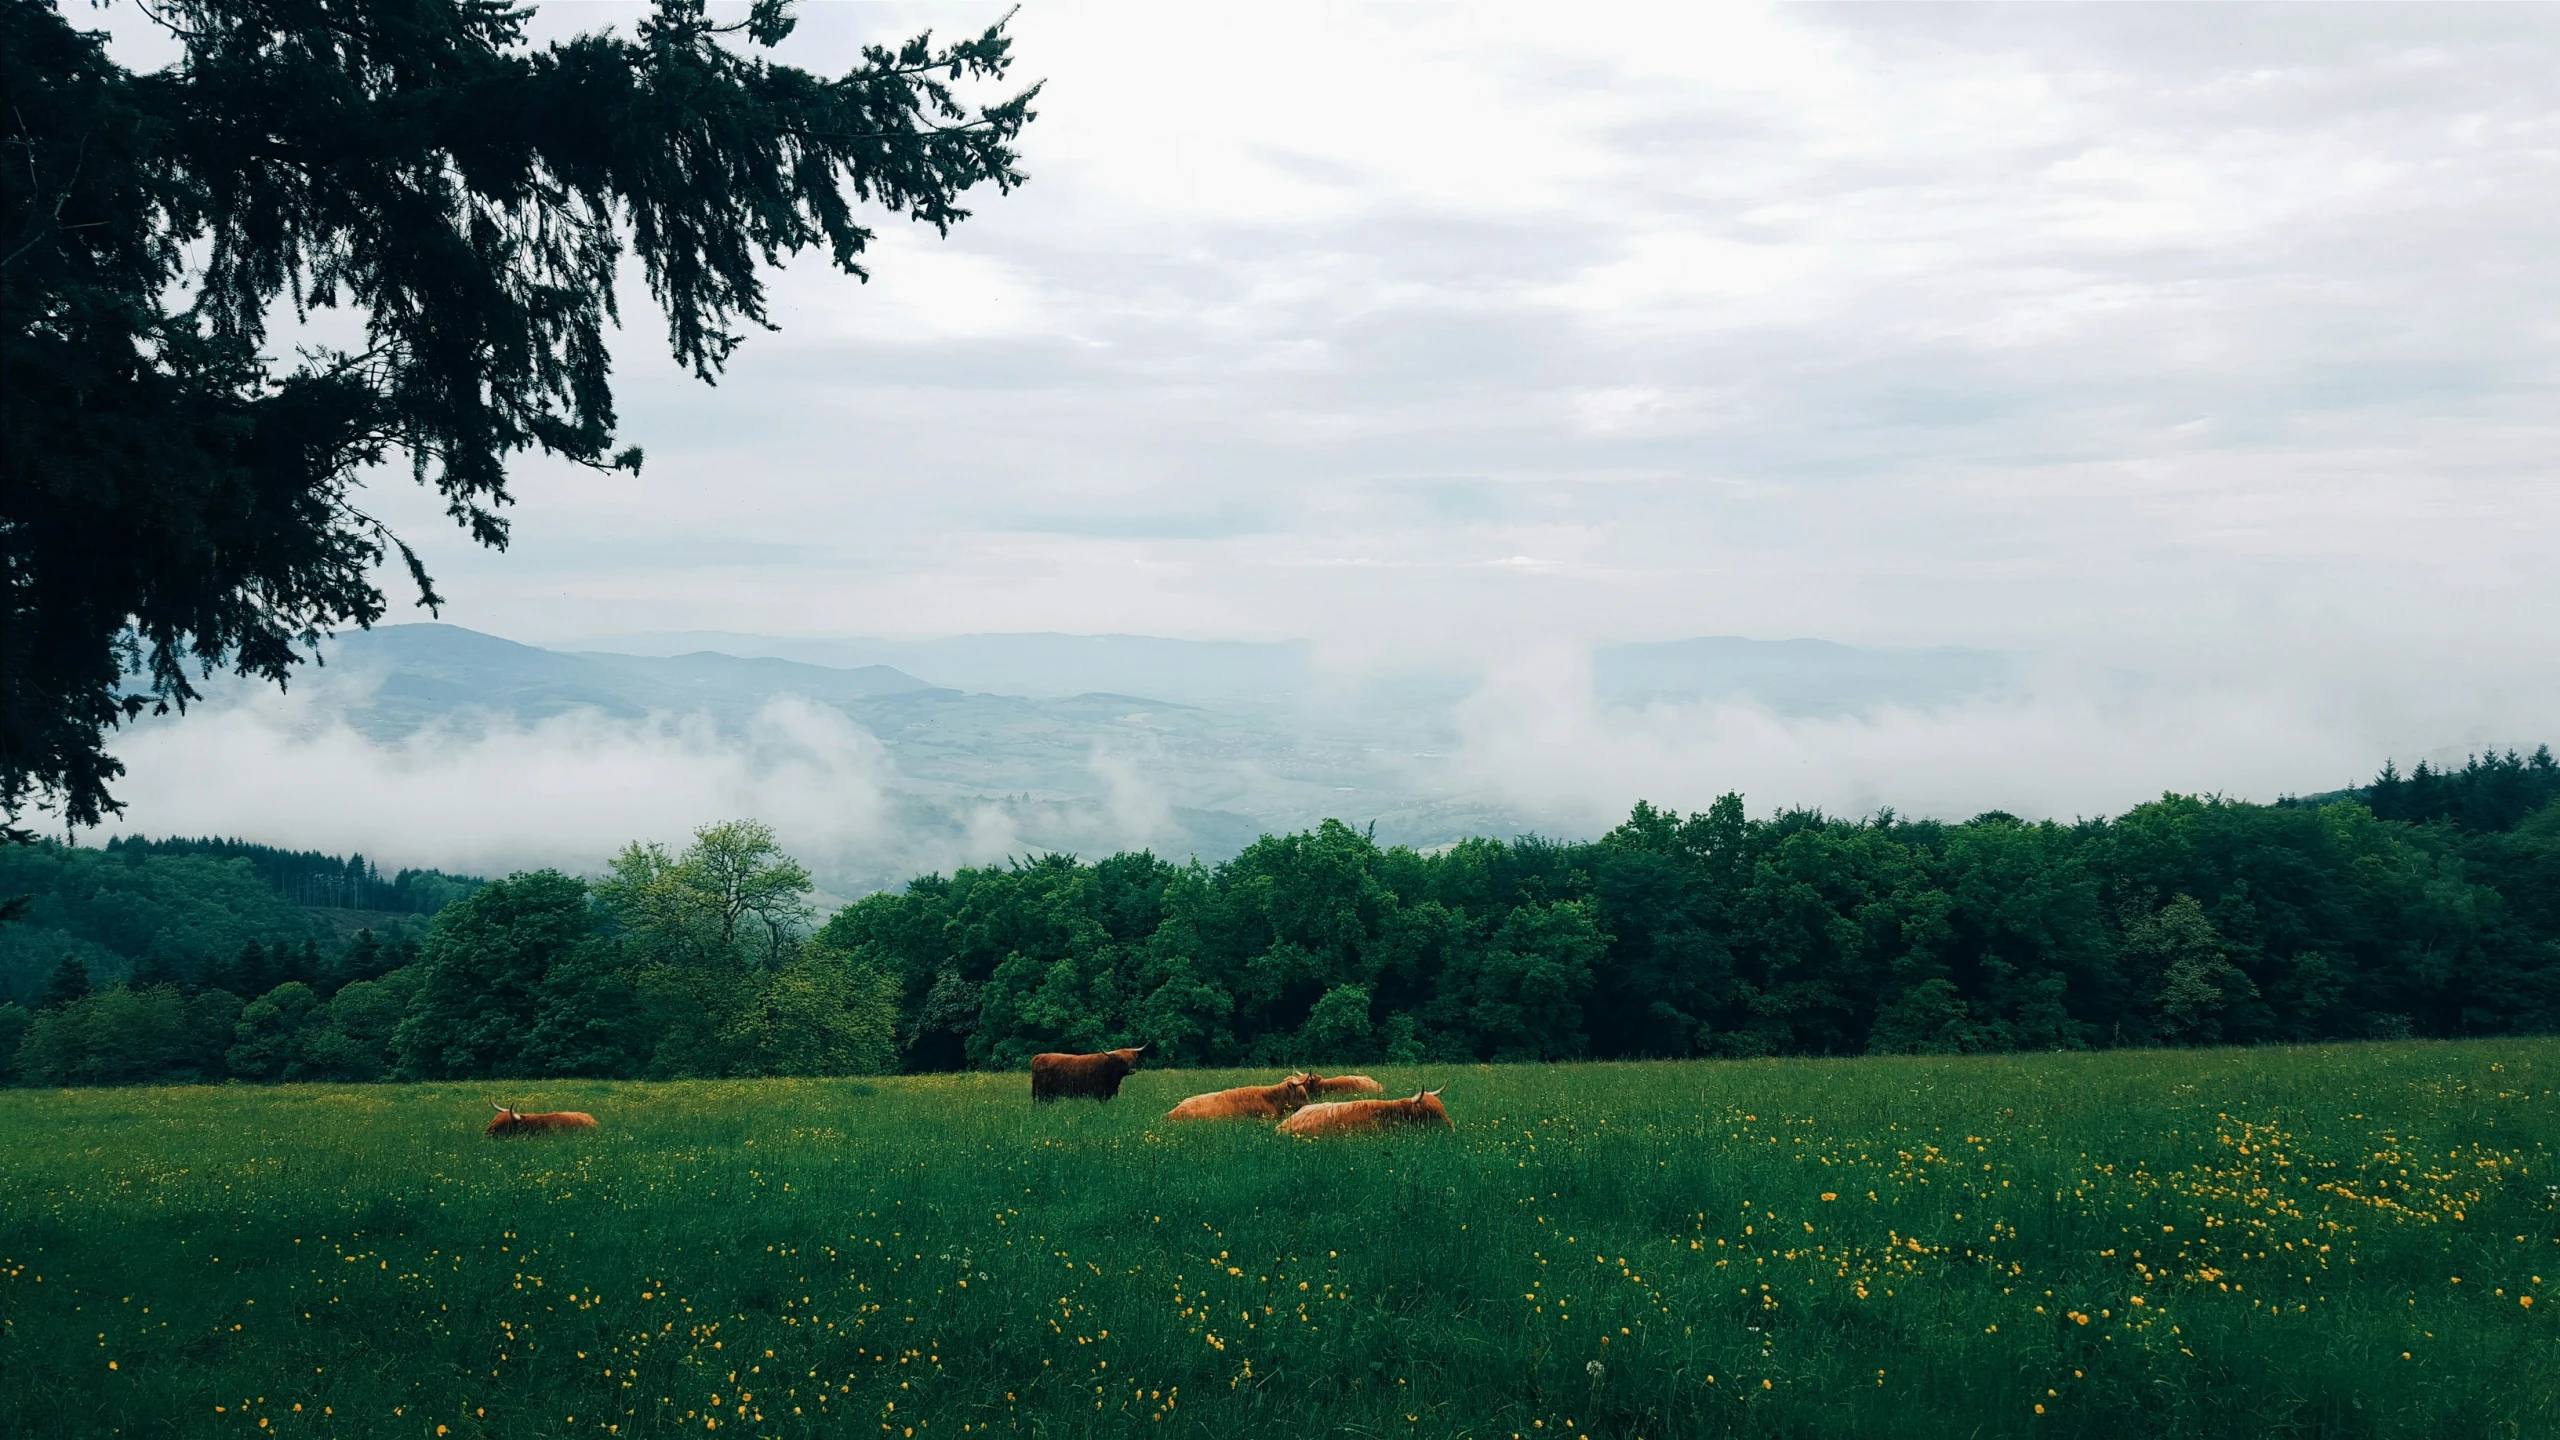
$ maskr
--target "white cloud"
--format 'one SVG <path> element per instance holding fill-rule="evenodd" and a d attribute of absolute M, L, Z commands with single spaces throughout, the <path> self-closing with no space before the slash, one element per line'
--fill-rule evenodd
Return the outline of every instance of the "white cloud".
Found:
<path fill-rule="evenodd" d="M 1891 765 L 1957 809 L 1998 802 L 2001 754 L 2051 757 L 2024 809 L 2117 806 L 2148 785 L 2325 785 L 2417 748 L 2530 736 L 2560 708 L 2520 676 L 2560 673 L 2560 333 L 2548 321 L 2560 232 L 2560 12 L 2544 7 L 1387 7 L 1035 5 L 1016 20 L 1023 78 L 1046 78 L 1019 195 L 986 195 L 947 241 L 888 220 L 870 287 L 803 260 L 777 289 L 782 335 L 752 337 L 716 391 L 673 373 L 643 306 L 619 353 L 626 438 L 651 450 L 639 481 L 528 465 L 510 554 L 474 553 L 396 476 L 377 497 L 437 563 L 458 622 L 525 638 L 700 627 L 799 635 L 1039 630 L 1306 638 L 1363 666 L 1475 672 L 1606 642 L 1722 633 L 2031 648 L 2086 664 L 2221 678 L 2120 703 L 2067 687 L 2008 708 L 1773 730 L 1741 714 L 1512 720 L 1499 686 L 1475 711 L 1488 786 L 1580 775 L 1594 794 L 1644 790 L 1641 765 L 1703 778 L 1728 762 L 1790 801 L 1892 800 Z M 989 6 L 809 7 L 784 60 L 840 68 L 860 40 L 992 21 Z M 598 24 L 599 7 L 554 8 L 554 24 Z"/>
<path fill-rule="evenodd" d="M 749 814 L 774 824 L 792 846 L 827 869 L 870 868 L 870 857 L 910 843 L 893 822 L 889 767 L 879 742 L 835 712 L 786 698 L 771 705 L 739 736 L 721 736 L 704 717 L 662 717 L 627 723 L 580 711 L 523 726 L 502 721 L 430 728 L 392 744 L 369 739 L 344 723 L 341 689 L 319 685 L 193 715 L 180 723 L 143 724 L 116 748 L 130 771 L 120 793 L 130 806 L 121 828 L 152 834 L 224 834 L 302 848 L 369 852 L 387 862 L 488 874 L 551 864 L 590 874 L 633 839 L 681 840 L 700 825 Z"/>
<path fill-rule="evenodd" d="M 681 845 L 700 826 L 745 816 L 767 822 L 831 895 L 852 896 L 917 876 L 1058 849 L 1091 855 L 1150 846 L 1179 859 L 1195 845 L 1143 755 L 1098 749 L 1089 757 L 1090 793 L 1026 799 L 952 793 L 907 778 L 878 738 L 838 710 L 788 695 L 773 699 L 742 726 L 722 727 L 705 714 L 656 714 L 629 720 L 580 709 L 530 722 L 469 710 L 390 741 L 354 729 L 346 719 L 380 677 L 358 679 L 331 671 L 283 695 L 231 686 L 181 722 L 147 721 L 126 732 L 114 749 L 129 771 L 117 792 L 129 807 L 112 831 L 156 835 L 225 835 L 292 848 L 367 854 L 379 864 L 492 875 L 548 865 L 591 876 L 633 839 Z"/>
<path fill-rule="evenodd" d="M 1578 656 L 1533 651 L 1504 667 L 1458 711 L 1464 743 L 1451 768 L 1460 781 L 1564 834 L 1593 834 L 1617 822 L 1639 798 L 1688 812 L 1729 791 L 1744 793 L 1754 814 L 1798 806 L 1858 817 L 1888 806 L 1907 816 L 1961 819 L 1994 808 L 2033 818 L 2113 815 L 2165 793 L 2216 793 L 2261 801 L 2364 783 L 2385 756 L 2458 762 L 2469 748 L 2529 747 L 2546 739 L 2549 717 L 2560 713 L 2560 681 L 2545 673 L 2501 687 L 2483 704 L 2479 688 L 2409 694 L 2386 682 L 2339 688 L 2316 666 L 2269 656 L 2244 664 L 2155 656 L 2162 667 L 2148 674 L 2048 663 L 2025 691 L 1939 707 L 1888 706 L 1835 717 L 1783 716 L 1750 702 L 1662 703 L 1632 709 L 1596 705 Z"/>

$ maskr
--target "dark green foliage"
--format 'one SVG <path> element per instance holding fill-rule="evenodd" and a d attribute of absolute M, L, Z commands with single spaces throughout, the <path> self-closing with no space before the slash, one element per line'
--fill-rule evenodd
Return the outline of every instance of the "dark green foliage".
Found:
<path fill-rule="evenodd" d="M 343 985 L 326 1004 L 311 1011 L 302 1033 L 298 1061 L 287 1071 L 287 1078 L 298 1080 L 366 1081 L 385 1078 L 391 1062 L 393 1036 L 422 978 L 414 967 L 372 979 L 356 980 Z"/>
<path fill-rule="evenodd" d="M 766 876 L 771 916 L 792 916 L 807 881 L 750 821 L 705 828 L 682 857 L 635 845 L 596 886 L 549 870 L 488 884 L 437 915 L 424 948 L 359 931 L 333 958 L 308 939 L 244 942 L 206 967 L 192 996 L 158 960 L 103 996 L 75 997 L 76 961 L 51 1007 L 27 1020 L 18 1073 L 38 1083 L 113 1083 L 172 1078 L 750 1077 L 1021 1066 L 1032 1053 L 1148 1044 L 1157 1064 L 1274 1067 L 1874 1053 L 1936 1054 L 2524 1033 L 2560 1029 L 2560 804 L 2493 831 L 2381 820 L 2359 802 L 2270 806 L 2170 795 L 2109 821 L 2030 824 L 2000 813 L 1961 823 L 1838 820 L 1800 810 L 1752 821 L 1733 795 L 1690 817 L 1644 805 L 1597 842 L 1467 840 L 1434 855 L 1386 846 L 1342 823 L 1262 840 L 1217 868 L 1128 852 L 1088 864 L 1062 854 L 924 879 L 844 908 L 806 942 L 731 902 L 750 889 L 715 878 Z M 109 867 L 210 864 L 196 857 L 71 855 Z"/>
<path fill-rule="evenodd" d="M 38 1010 L 52 1010 L 78 1002 L 92 993 L 92 982 L 86 965 L 75 957 L 65 956 L 48 978 L 37 1004 Z"/>
<path fill-rule="evenodd" d="M 1148 1043 L 1166 1063 L 1199 1065 L 1996 1051 L 2546 1031 L 2560 1023 L 2560 806 L 2487 834 L 2383 821 L 2354 801 L 2314 808 L 2168 796 L 2110 822 L 2028 824 L 1998 812 L 1967 822 L 1842 821 L 1799 810 L 1752 822 L 1731 795 L 1689 818 L 1647 805 L 1591 845 L 1469 840 L 1435 856 L 1379 846 L 1344 824 L 1262 841 L 1217 869 L 1125 853 L 1088 866 L 1064 856 L 927 878 L 845 908 L 820 939 L 900 977 L 908 1067 L 1015 1066 L 1036 1051 Z"/>
<path fill-rule="evenodd" d="M 819 1076 L 880 1073 L 897 1068 L 895 982 L 874 967 L 846 963 L 843 958 L 814 948 L 777 971 L 752 974 L 722 1033 L 728 1052 L 718 1073 L 741 1076 Z"/>
<path fill-rule="evenodd" d="M 319 929 L 310 912 L 278 895 L 246 863 L 195 856 L 106 851 L 48 843 L 0 846 L 0 894 L 28 894 L 27 914 L 17 923 L 0 925 L 0 996 L 26 1003 L 66 953 L 80 956 L 100 983 L 127 976 L 146 959 L 167 967 L 156 979 L 197 978 L 208 966 L 232 962 L 250 939 L 298 945 Z"/>
<path fill-rule="evenodd" d="M 393 967 L 387 960 L 385 949 L 370 928 L 359 930 L 351 937 L 330 978 L 333 984 L 338 986 L 375 979 Z"/>
<path fill-rule="evenodd" d="M 176 0 L 146 9 L 184 44 L 185 59 L 160 74 L 127 73 L 45 0 L 0 0 L 0 92 L 9 118 L 0 187 L 0 550 L 0 811 L 47 804 L 82 825 L 115 808 L 102 732 L 135 714 L 195 699 L 190 672 L 228 666 L 281 684 L 320 634 L 386 613 L 374 569 L 397 550 L 430 606 L 436 594 L 411 549 L 355 505 L 354 488 L 373 466 L 404 461 L 478 544 L 504 546 L 508 462 L 534 448 L 593 468 L 638 468 L 638 449 L 617 451 L 607 345 L 620 258 L 633 251 L 681 362 L 711 380 L 749 327 L 768 325 L 763 269 L 813 246 L 851 275 L 872 238 L 853 208 L 865 203 L 947 231 L 971 187 L 1019 183 L 1013 150 L 1031 95 L 972 110 L 951 86 L 1002 78 L 1011 60 L 1000 28 L 954 44 L 870 48 L 853 72 L 831 80 L 752 57 L 729 38 L 769 48 L 792 28 L 783 4 L 759 3 L 743 26 L 713 26 L 701 0 L 661 0 L 631 39 L 597 32 L 535 49 L 523 40 L 527 11 L 475 0 Z M 289 370 L 272 361 L 271 316 L 345 307 L 363 317 L 360 343 L 304 346 Z"/>
<path fill-rule="evenodd" d="M 182 987 L 187 983 L 187 978 L 174 963 L 164 956 L 155 953 L 146 957 L 135 965 L 129 981 L 133 989 L 145 989 L 163 985 Z"/>
<path fill-rule="evenodd" d="M 880 1073 L 897 1069 L 900 1059 L 897 982 L 878 968 L 813 945 L 778 970 L 648 964 L 632 977 L 640 995 L 636 1015 L 619 1032 L 639 1038 L 647 1075 L 662 1078 L 697 1076 L 808 1076 Z"/>
<path fill-rule="evenodd" d="M 539 987 L 539 1013 L 527 1043 L 527 1056 L 534 1073 L 610 1077 L 637 1075 L 648 1056 L 649 1036 L 642 1020 L 637 990 L 612 948 L 591 935 L 550 966 Z"/>
<path fill-rule="evenodd" d="M 185 855 L 244 861 L 283 897 L 304 907 L 365 910 L 429 916 L 486 881 L 476 877 L 452 875 L 432 869 L 402 869 L 388 879 L 360 853 L 342 857 L 319 852 L 296 852 L 234 839 L 111 837 L 103 848 L 110 854 L 128 856 Z"/>
<path fill-rule="evenodd" d="M 29 1083 L 54 1086 L 213 1081 L 227 1077 L 226 1051 L 235 1044 L 243 1013 L 239 1000 L 224 991 L 209 991 L 190 997 L 167 985 L 138 991 L 120 984 L 65 1007 L 37 1015 L 18 1054 L 18 1073 Z"/>
<path fill-rule="evenodd" d="M 1308 1062 L 1338 1065 L 1364 1063 L 1377 1057 L 1378 1043 L 1371 1017 L 1372 995 L 1368 987 L 1354 984 L 1335 985 L 1316 1001 L 1294 1047 Z"/>
<path fill-rule="evenodd" d="M 282 978 L 276 965 L 271 962 L 267 947 L 253 939 L 244 944 L 234 956 L 206 967 L 201 979 L 204 986 L 244 996 L 259 996 Z"/>
<path fill-rule="evenodd" d="M 250 1080 L 278 1080 L 286 1078 L 302 1055 L 305 1029 L 320 1001 L 307 984 L 289 980 L 243 1007 L 234 1028 L 235 1042 L 226 1053 L 226 1066 L 231 1075 Z"/>
<path fill-rule="evenodd" d="M 416 963 L 420 957 L 420 946 L 417 940 L 404 935 L 385 941 L 369 929 L 360 929 L 349 939 L 336 959 L 325 966 L 317 987 L 325 997 L 347 984 L 380 979 Z"/>
<path fill-rule="evenodd" d="M 954 1070 L 964 1067 L 969 1039 L 975 1033 L 980 1009 L 979 987 L 964 979 L 955 968 L 939 971 L 913 1011 L 902 1034 L 909 1066 L 923 1071 Z"/>
<path fill-rule="evenodd" d="M 401 1070 L 425 1078 L 539 1074 L 533 1044 L 554 972 L 566 969 L 593 940 L 596 924 L 583 881 L 546 869 L 490 883 L 439 916 L 424 948 L 422 985 L 393 1041 Z"/>
<path fill-rule="evenodd" d="M 2528 815 L 2560 797 L 2560 764 L 2544 744 L 2529 759 L 2512 750 L 2468 757 L 2462 770 L 2433 770 L 2424 760 L 2405 778 L 2390 763 L 2361 797 L 2379 818 L 2420 823 L 2445 822 L 2472 833 L 2513 829 Z"/>

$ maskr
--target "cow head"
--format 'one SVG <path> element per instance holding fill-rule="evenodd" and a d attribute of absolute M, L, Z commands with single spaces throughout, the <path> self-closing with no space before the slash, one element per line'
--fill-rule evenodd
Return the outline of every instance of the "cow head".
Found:
<path fill-rule="evenodd" d="M 1441 1089 L 1436 1089 L 1418 1093 L 1406 1102 L 1420 1122 L 1454 1129 L 1454 1125 L 1440 1099 Z"/>
<path fill-rule="evenodd" d="M 487 1136 L 499 1136 L 513 1133 L 520 1127 L 522 1118 L 519 1112 L 492 1101 L 497 1113 L 484 1132 Z"/>
<path fill-rule="evenodd" d="M 1146 1046 L 1140 1045 L 1106 1052 L 1117 1068 L 1123 1075 L 1133 1072 L 1138 1068 L 1139 1056 Z"/>
<path fill-rule="evenodd" d="M 1281 1108 L 1293 1111 L 1308 1105 L 1317 1093 L 1315 1077 L 1301 1073 L 1292 1075 L 1278 1083 L 1276 1098 Z"/>

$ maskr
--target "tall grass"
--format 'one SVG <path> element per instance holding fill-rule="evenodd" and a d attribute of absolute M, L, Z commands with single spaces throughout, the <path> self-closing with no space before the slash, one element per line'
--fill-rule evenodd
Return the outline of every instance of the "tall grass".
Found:
<path fill-rule="evenodd" d="M 2560 1435 L 2560 1041 L 1966 1059 L 1741 1062 L 1380 1072 L 1393 1093 L 1446 1082 L 1457 1131 L 1305 1143 L 1254 1124 L 1167 1126 L 1160 1113 L 1183 1093 L 1265 1076 L 1141 1072 L 1114 1103 L 1032 1106 L 1020 1075 L 833 1082 L 538 1084 L 497 1098 L 598 1114 L 598 1133 L 484 1142 L 488 1086 L 0 1092 L 0 1429 L 12 1434 L 448 1436 L 891 1435 L 1493 1436 Z"/>

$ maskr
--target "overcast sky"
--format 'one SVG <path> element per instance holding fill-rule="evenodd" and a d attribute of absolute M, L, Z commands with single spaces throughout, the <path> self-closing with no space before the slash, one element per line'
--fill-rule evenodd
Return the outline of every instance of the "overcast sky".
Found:
<path fill-rule="evenodd" d="M 423 541 L 460 623 L 527 640 L 699 627 L 812 637 L 1038 630 L 1310 639 L 1334 662 L 1466 664 L 1532 704 L 1591 642 L 1715 634 L 2025 648 L 2085 669 L 2132 668 L 2177 687 L 2284 697 L 2195 710 L 2159 734 L 2205 780 L 2272 762 L 2306 726 L 2328 725 L 2319 774 L 2385 748 L 2528 739 L 2560 729 L 2560 285 L 2560 7 L 1592 7 L 1034 4 L 1014 21 L 1022 77 L 1047 84 L 1022 149 L 1032 182 L 942 238 L 887 219 L 868 286 L 804 262 L 778 288 L 779 334 L 754 336 L 716 390 L 675 371 L 651 313 L 635 306 L 619 354 L 624 438 L 651 456 L 639 481 L 526 465 L 510 554 L 475 555 L 402 479 L 378 503 Z M 783 60 L 841 70 L 859 43 L 984 25 L 1003 5 L 811 5 Z M 1590 736 L 1526 720 L 1482 752 L 1519 761 Z M 628 9 L 551 4 L 545 29 L 594 28 Z"/>
<path fill-rule="evenodd" d="M 2278 627 L 2395 644 L 2454 630 L 2550 649 L 2560 594 L 2560 405 L 2560 11 L 2546 7 L 1662 8 L 1323 7 L 1027 7 L 1015 23 L 1024 76 L 1048 84 L 1023 149 L 1033 182 L 941 239 L 889 221 L 869 286 L 804 263 L 781 288 L 781 334 L 756 337 L 716 391 L 677 375 L 643 317 L 622 346 L 625 430 L 653 456 L 643 481 L 528 475 L 513 554 L 482 564 L 438 534 L 460 621 L 522 636 L 692 626 L 797 634 L 934 634 L 1024 627 L 1211 636 L 1653 638 L 1709 633 L 2052 646 Z M 999 7 L 811 5 L 786 57 L 837 69 L 858 41 L 977 24 Z M 551 6 L 552 23 L 598 24 L 608 6 Z"/>
<path fill-rule="evenodd" d="M 1710 633 L 2042 645 L 2283 625 L 2399 641 L 2455 629 L 2548 645 L 2560 590 L 2560 405 L 2560 10 L 2538 6 L 1577 8 L 1029 5 L 1014 22 L 1023 77 L 1047 84 L 1023 147 L 1032 182 L 941 239 L 888 219 L 868 286 L 804 262 L 780 286 L 781 334 L 756 336 L 717 390 L 677 374 L 645 309 L 619 347 L 625 435 L 653 457 L 639 483 L 528 464 L 512 554 L 477 559 L 396 479 L 383 487 L 454 578 L 452 619 L 523 637 L 690 626 L 807 635 L 1045 628 L 1209 636 L 1655 638 Z M 841 70 L 860 42 L 979 26 L 1005 7 L 808 4 L 784 60 Z M 550 4 L 546 31 L 614 24 L 629 6 Z"/>

